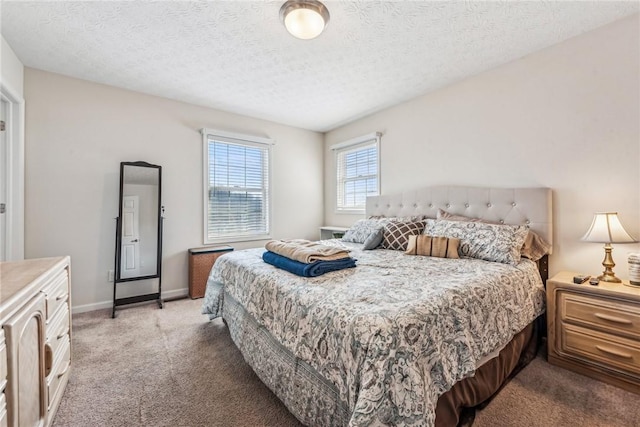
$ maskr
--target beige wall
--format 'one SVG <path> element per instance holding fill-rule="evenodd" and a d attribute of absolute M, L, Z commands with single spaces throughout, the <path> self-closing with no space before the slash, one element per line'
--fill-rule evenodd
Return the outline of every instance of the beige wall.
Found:
<path fill-rule="evenodd" d="M 115 221 L 118 211 L 119 162 L 143 160 L 163 166 L 163 204 L 166 208 L 164 233 L 163 288 L 166 297 L 187 293 L 187 248 L 203 246 L 202 138 L 198 130 L 205 127 L 271 138 L 276 141 L 272 154 L 272 236 L 276 238 L 295 237 L 316 238 L 323 214 L 322 134 L 70 78 L 42 71 L 25 68 L 26 127 L 26 256 L 30 258 L 67 254 L 71 256 L 73 304 L 76 311 L 106 307 L 111 301 L 112 286 L 107 280 L 107 271 L 113 269 Z M 145 292 L 152 289 L 145 282 L 120 285 L 125 290 Z M 238 249 L 265 244 L 259 241 L 231 244 Z"/>
<path fill-rule="evenodd" d="M 448 184 L 515 187 L 536 186 L 552 187 L 554 193 L 554 253 L 550 260 L 552 273 L 567 269 L 589 274 L 599 274 L 604 253 L 601 244 L 580 242 L 590 224 L 595 211 L 613 210 L 618 212 L 625 227 L 635 238 L 640 238 L 640 67 L 639 16 L 635 15 L 443 89 L 391 108 L 331 131 L 325 136 L 325 224 L 348 226 L 361 216 L 335 214 L 334 159 L 330 145 L 374 131 L 384 132 L 381 144 L 381 192 L 387 194 L 431 185 Z M 640 245 L 614 245 L 615 271 L 622 277 L 628 277 L 627 252 L 640 250 Z"/>

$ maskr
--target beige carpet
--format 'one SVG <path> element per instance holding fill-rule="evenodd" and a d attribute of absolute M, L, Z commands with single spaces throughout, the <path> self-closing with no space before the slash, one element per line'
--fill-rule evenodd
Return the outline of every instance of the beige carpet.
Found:
<path fill-rule="evenodd" d="M 108 310 L 73 315 L 72 373 L 53 426 L 185 426 L 272 426 L 283 427 L 300 425 L 284 406 L 255 376 L 231 341 L 226 328 L 220 320 L 209 322 L 206 317 L 199 314 L 202 300 L 180 300 L 167 303 L 162 311 L 154 304 L 121 309 L 116 319 L 111 319 Z M 482 411 L 478 412 L 474 427 L 502 426 L 640 426 L 639 396 L 547 364 L 540 356 L 526 368 Z"/>

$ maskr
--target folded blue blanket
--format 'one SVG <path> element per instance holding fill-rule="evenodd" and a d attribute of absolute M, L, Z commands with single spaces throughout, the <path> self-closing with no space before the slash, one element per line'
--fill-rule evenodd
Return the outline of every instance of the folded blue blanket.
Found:
<path fill-rule="evenodd" d="M 302 263 L 285 257 L 270 251 L 266 251 L 262 257 L 264 261 L 278 268 L 285 270 L 302 277 L 315 277 L 326 273 L 356 266 L 355 262 L 356 260 L 352 258 L 347 258 L 330 261 L 318 261 L 311 263 Z"/>

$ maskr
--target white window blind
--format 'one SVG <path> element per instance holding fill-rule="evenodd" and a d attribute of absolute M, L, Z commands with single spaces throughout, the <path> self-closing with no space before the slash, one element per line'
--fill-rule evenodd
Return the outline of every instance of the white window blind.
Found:
<path fill-rule="evenodd" d="M 270 230 L 269 206 L 270 202 L 269 177 L 270 143 L 260 142 L 264 139 L 245 136 L 231 137 L 209 132 L 203 131 L 205 151 L 205 244 L 223 241 L 232 241 L 268 238 Z"/>
<path fill-rule="evenodd" d="M 337 182 L 337 211 L 342 212 L 350 211 L 357 212 L 364 212 L 367 196 L 374 196 L 379 194 L 379 140 L 380 134 L 374 133 L 334 146 L 336 154 Z"/>

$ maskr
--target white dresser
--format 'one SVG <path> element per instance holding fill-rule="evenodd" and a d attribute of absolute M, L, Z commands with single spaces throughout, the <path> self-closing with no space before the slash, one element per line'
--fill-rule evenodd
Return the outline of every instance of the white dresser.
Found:
<path fill-rule="evenodd" d="M 69 376 L 71 361 L 70 270 L 70 257 L 59 257 L 0 263 L 0 359 L 0 427 L 26 427 L 51 425 Z"/>

